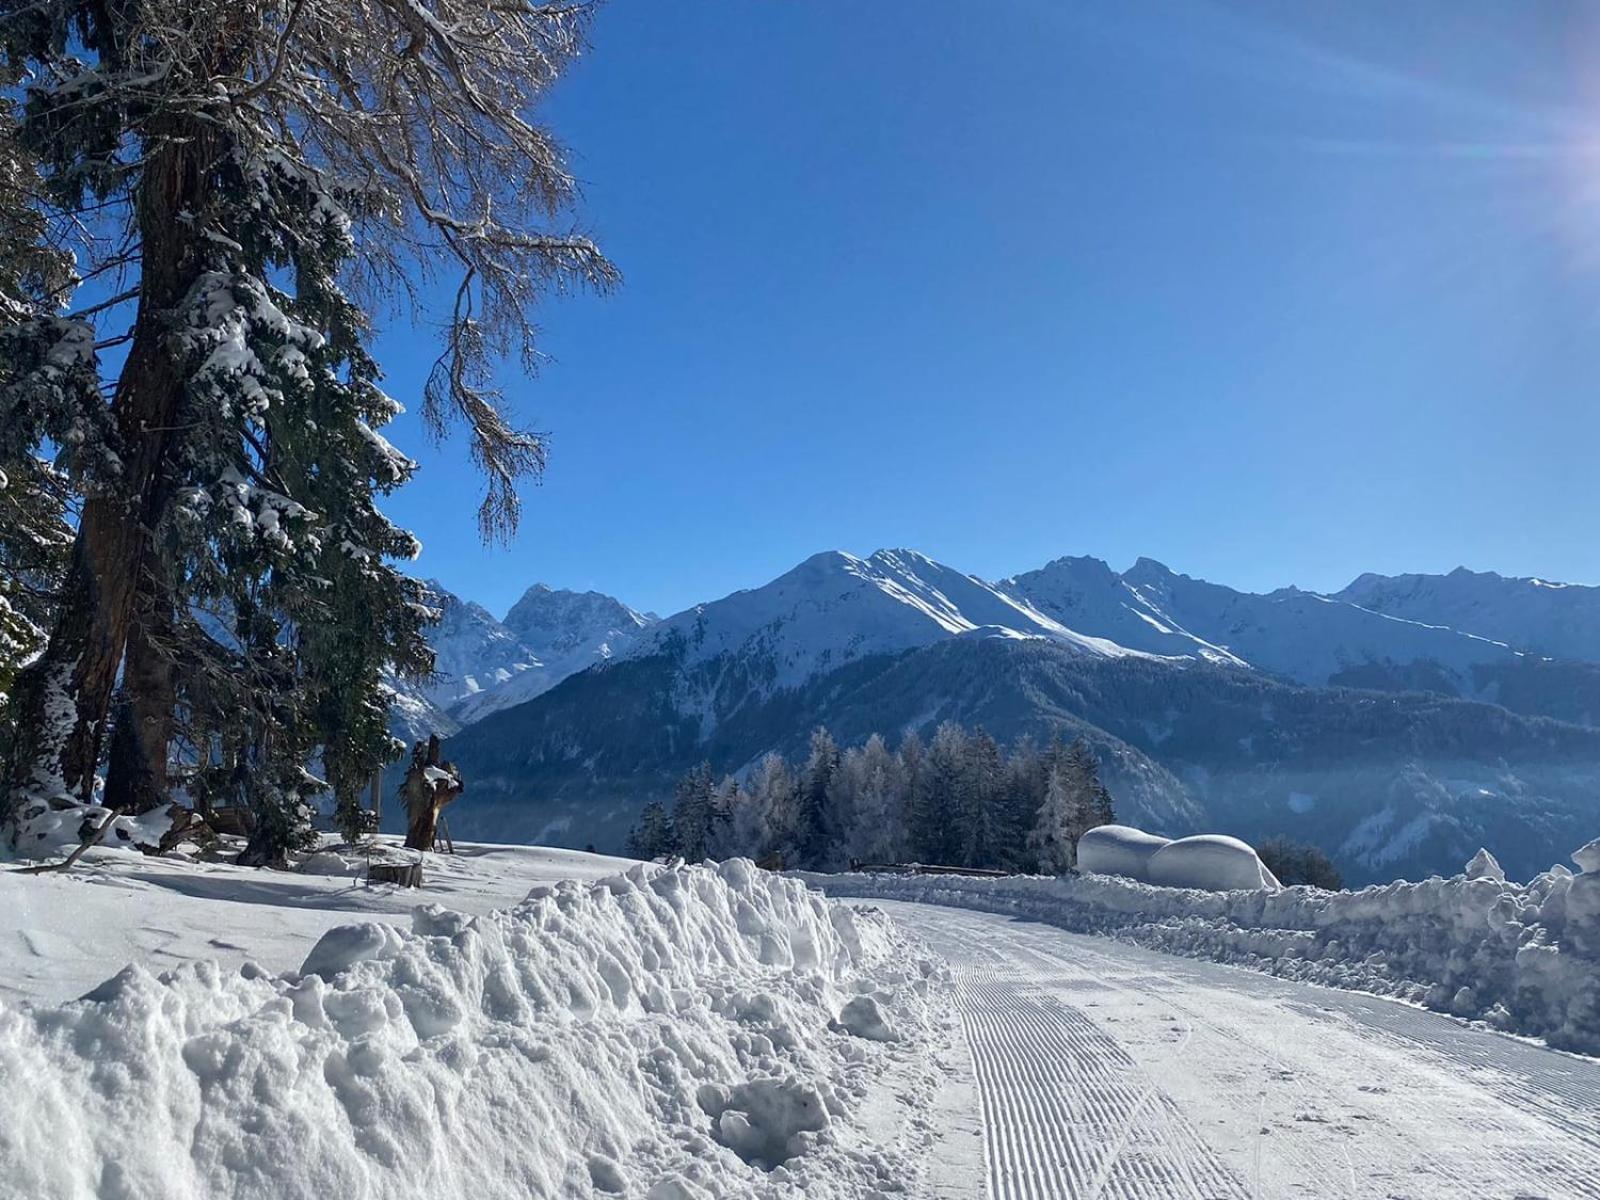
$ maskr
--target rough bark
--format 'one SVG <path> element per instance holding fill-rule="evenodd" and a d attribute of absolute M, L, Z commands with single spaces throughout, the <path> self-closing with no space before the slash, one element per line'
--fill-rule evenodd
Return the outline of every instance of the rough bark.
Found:
<path fill-rule="evenodd" d="M 407 806 L 408 828 L 405 846 L 410 849 L 433 850 L 441 810 L 465 790 L 458 770 L 452 763 L 441 761 L 439 736 L 431 735 L 426 745 L 419 743 L 413 749 L 412 760 L 400 791 Z"/>
<path fill-rule="evenodd" d="M 171 592 L 165 585 L 161 564 L 154 563 L 140 576 L 144 585 L 137 590 L 123 665 L 123 701 L 119 706 L 111 743 L 104 803 L 129 813 L 143 814 L 170 802 L 169 749 L 173 734 L 176 699 L 176 672 L 171 655 L 173 620 Z"/>
<path fill-rule="evenodd" d="M 86 499 L 57 618 L 44 654 L 18 679 L 18 728 L 44 733 L 13 753 L 7 791 L 38 790 L 42 781 L 59 781 L 66 794 L 44 797 L 54 802 L 91 797 L 112 697 L 135 612 L 136 583 L 150 566 L 152 535 L 171 500 L 170 465 L 184 384 L 171 344 L 173 314 L 201 272 L 194 223 L 183 216 L 203 211 L 211 188 L 211 168 L 219 151 L 215 134 L 196 125 L 162 141 L 145 168 L 136 204 L 143 248 L 141 286 L 133 339 L 113 403 L 121 475 Z M 56 731 L 47 717 L 52 682 L 65 674 L 74 711 L 70 729 Z"/>

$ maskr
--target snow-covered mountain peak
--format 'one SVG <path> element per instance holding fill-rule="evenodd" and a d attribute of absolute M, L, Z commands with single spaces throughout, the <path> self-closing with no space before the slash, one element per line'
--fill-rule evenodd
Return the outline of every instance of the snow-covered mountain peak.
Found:
<path fill-rule="evenodd" d="M 1541 655 L 1583 661 L 1600 661 L 1600 588 L 1529 577 L 1511 577 L 1459 567 L 1446 574 L 1361 575 L 1334 597 L 1392 617 L 1448 627 Z"/>
<path fill-rule="evenodd" d="M 1140 556 L 1130 568 L 1122 574 L 1123 580 L 1135 586 L 1161 583 L 1172 580 L 1191 580 L 1189 576 L 1176 572 L 1160 561 L 1146 556 Z"/>
<path fill-rule="evenodd" d="M 959 571 L 912 549 L 882 549 L 865 558 L 835 550 L 813 555 L 767 585 L 735 593 L 667 619 L 634 653 L 663 649 L 682 654 L 690 665 L 728 655 L 741 662 L 746 673 L 772 687 L 792 686 L 825 671 L 868 656 L 899 653 L 950 638 L 971 637 L 1043 638 L 1101 657 L 1139 653 L 1104 637 L 1084 634 L 1040 610 L 1025 595 Z"/>
<path fill-rule="evenodd" d="M 592 591 L 578 592 L 538 583 L 530 587 L 506 615 L 503 623 L 526 643 L 547 652 L 565 653 L 582 644 L 636 633 L 651 623 L 649 618 L 610 596 Z"/>

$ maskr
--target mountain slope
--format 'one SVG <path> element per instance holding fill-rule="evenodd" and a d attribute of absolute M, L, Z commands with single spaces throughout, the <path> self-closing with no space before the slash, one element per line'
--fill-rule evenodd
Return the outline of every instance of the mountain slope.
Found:
<path fill-rule="evenodd" d="M 464 699 L 502 686 L 514 677 L 527 673 L 546 674 L 546 667 L 538 654 L 478 603 L 462 600 L 433 579 L 428 582 L 432 603 L 441 614 L 439 622 L 428 633 L 436 658 L 436 677 L 418 689 L 429 701 L 448 710 Z"/>
<path fill-rule="evenodd" d="M 667 796 L 678 774 L 705 758 L 719 771 L 738 771 L 769 749 L 799 755 L 811 727 L 825 723 L 845 745 L 875 733 L 929 732 L 943 719 L 983 726 L 1004 741 L 1023 734 L 1085 736 L 1101 756 L 1124 818 L 1175 834 L 1215 825 L 1252 838 L 1288 832 L 1327 845 L 1355 880 L 1459 867 L 1460 848 L 1475 838 L 1503 847 L 1509 870 L 1546 867 L 1572 838 L 1600 823 L 1600 731 L 1516 716 L 1497 706 L 1430 696 L 1297 687 L 1241 670 L 1131 658 L 1095 658 L 1043 640 L 964 638 L 857 661 L 801 684 L 722 705 L 737 692 L 709 695 L 712 713 L 683 705 L 697 670 L 669 652 L 638 657 L 575 676 L 533 703 L 495 715 L 451 739 L 449 752 L 472 783 L 450 818 L 462 836 L 526 837 L 572 844 L 616 845 L 646 799 Z M 731 664 L 719 662 L 710 674 L 727 681 Z"/>
<path fill-rule="evenodd" d="M 910 550 L 881 550 L 864 559 L 838 551 L 819 553 L 766 585 L 697 606 L 661 622 L 635 647 L 634 654 L 678 653 L 686 670 L 732 655 L 740 659 L 743 674 L 767 689 L 791 687 L 862 658 L 898 652 L 958 636 L 1040 637 L 1094 656 L 1119 656 L 1137 652 L 1111 641 L 1063 626 L 1022 599 Z"/>
<path fill-rule="evenodd" d="M 464 725 L 538 696 L 569 676 L 623 652 L 658 619 L 650 614 L 641 614 L 612 597 L 592 591 L 580 593 L 536 583 L 511 609 L 501 626 L 538 660 L 538 669 L 513 673 L 501 679 L 496 686 L 457 699 L 451 713 Z"/>
<path fill-rule="evenodd" d="M 1600 826 L 1600 730 L 1579 726 L 1600 711 L 1600 664 L 1531 658 L 1489 637 L 1290 588 L 1260 596 L 1196 580 L 1146 558 L 1121 575 L 1095 559 L 1068 559 L 992 584 L 910 551 L 888 549 L 863 558 L 834 551 L 814 556 L 770 583 L 653 622 L 606 598 L 532 589 L 503 624 L 524 651 L 572 673 L 554 687 L 534 668 L 456 704 L 456 714 L 476 721 L 452 739 L 450 752 L 472 782 L 451 821 L 463 835 L 616 846 L 646 799 L 668 795 L 677 776 L 702 760 L 736 773 L 772 749 L 797 756 L 814 726 L 825 723 L 842 743 L 932 729 L 944 719 L 984 726 L 1003 741 L 1023 734 L 1085 736 L 1103 759 L 1126 818 L 1177 834 L 1210 825 L 1251 837 L 1282 833 L 1323 844 L 1355 880 L 1452 869 L 1487 841 L 1511 869 L 1530 873 Z"/>
<path fill-rule="evenodd" d="M 1363 574 L 1333 597 L 1387 615 L 1451 627 L 1502 642 L 1540 656 L 1600 663 L 1600 588 L 1528 578 L 1516 578 L 1458 568 L 1446 575 L 1409 574 L 1394 576 Z"/>
<path fill-rule="evenodd" d="M 436 580 L 427 581 L 432 603 L 441 618 L 427 633 L 437 661 L 435 677 L 419 682 L 391 681 L 397 695 L 391 724 L 397 735 L 411 742 L 432 732 L 447 735 L 489 713 L 529 700 L 570 676 L 624 649 L 657 618 L 636 612 L 614 598 L 593 592 L 577 593 L 537 584 L 528 590 L 502 622 L 477 603 L 461 599 Z"/>
<path fill-rule="evenodd" d="M 1212 661 L 1245 665 L 1307 685 L 1358 682 L 1367 686 L 1418 687 L 1455 694 L 1472 694 L 1476 666 L 1513 663 L 1518 656 L 1506 646 L 1486 638 L 1363 609 L 1355 605 L 1291 588 L 1265 595 L 1242 592 L 1180 574 L 1151 559 L 1143 558 L 1120 576 L 1094 559 L 1063 559 L 1004 583 L 1042 611 L 1081 630 L 1153 652 L 1192 655 Z"/>
<path fill-rule="evenodd" d="M 1049 711 L 1017 692 L 1003 671 L 995 680 L 964 675 L 970 665 L 985 666 L 990 647 L 1038 647 L 1068 661 L 1085 658 L 1071 648 L 1050 642 L 960 638 L 904 652 L 863 657 L 789 688 L 766 689 L 742 674 L 732 654 L 694 663 L 680 642 L 659 653 L 632 657 L 573 677 L 537 700 L 479 721 L 450 740 L 449 754 L 472 782 L 467 795 L 452 810 L 452 827 L 566 844 L 618 845 L 645 802 L 667 796 L 683 771 L 705 759 L 720 772 L 740 772 L 772 749 L 798 757 L 816 725 L 829 724 L 845 744 L 862 741 L 872 732 L 929 734 L 943 718 L 987 726 L 1003 739 L 1024 732 L 1087 738 L 1099 754 L 1129 818 L 1179 829 L 1194 829 L 1201 813 L 1179 781 L 1141 752 L 1065 710 Z M 949 691 L 930 707 L 930 692 L 939 687 Z M 956 672 L 948 680 L 934 664 Z"/>

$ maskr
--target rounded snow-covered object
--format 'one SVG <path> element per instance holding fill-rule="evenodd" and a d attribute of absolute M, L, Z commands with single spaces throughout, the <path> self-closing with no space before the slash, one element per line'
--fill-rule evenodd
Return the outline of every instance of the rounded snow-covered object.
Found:
<path fill-rule="evenodd" d="M 1600 874 L 1600 838 L 1588 843 L 1572 853 L 1571 858 L 1579 867 L 1581 872 L 1588 874 L 1595 873 Z"/>
<path fill-rule="evenodd" d="M 1148 865 L 1148 881 L 1158 885 L 1220 891 L 1226 890 L 1276 888 L 1280 885 L 1249 845 L 1235 838 L 1223 835 L 1197 835 L 1172 841 L 1151 855 Z"/>
<path fill-rule="evenodd" d="M 1104 825 L 1089 830 L 1080 836 L 1077 848 L 1077 866 L 1081 871 L 1124 876 L 1148 882 L 1148 864 L 1153 854 L 1170 844 L 1169 839 L 1146 833 L 1136 828 L 1119 825 Z"/>

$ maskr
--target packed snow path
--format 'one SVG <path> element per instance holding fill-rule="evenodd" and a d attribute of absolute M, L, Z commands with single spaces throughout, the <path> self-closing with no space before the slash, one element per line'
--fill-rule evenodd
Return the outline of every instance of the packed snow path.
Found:
<path fill-rule="evenodd" d="M 957 1001 L 972 1057 L 983 1128 L 987 1193 L 992 1200 L 1291 1197 L 1403 1200 L 1470 1196 L 1511 1200 L 1600 1198 L 1600 1062 L 1564 1055 L 1394 1002 L 1300 984 L 991 914 L 884 901 L 881 905 L 949 959 L 955 972 Z"/>

